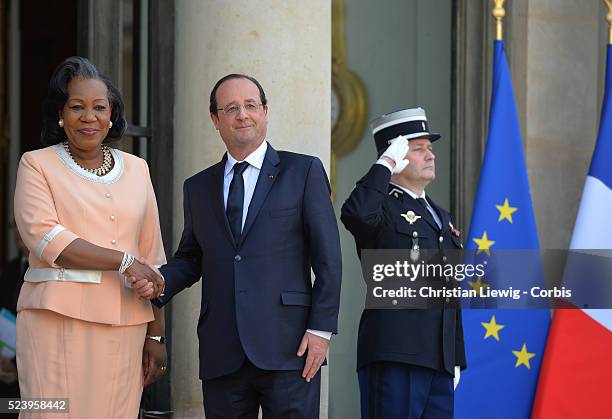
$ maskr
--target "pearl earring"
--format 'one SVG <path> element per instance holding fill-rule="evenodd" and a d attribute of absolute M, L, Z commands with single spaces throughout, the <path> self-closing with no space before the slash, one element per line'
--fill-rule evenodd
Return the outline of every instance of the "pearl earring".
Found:
<path fill-rule="evenodd" d="M 60 118 L 58 122 L 59 127 L 63 127 L 64 126 L 64 122 L 63 119 Z"/>
<path fill-rule="evenodd" d="M 112 121 L 109 121 L 109 129 L 111 129 L 113 125 Z"/>

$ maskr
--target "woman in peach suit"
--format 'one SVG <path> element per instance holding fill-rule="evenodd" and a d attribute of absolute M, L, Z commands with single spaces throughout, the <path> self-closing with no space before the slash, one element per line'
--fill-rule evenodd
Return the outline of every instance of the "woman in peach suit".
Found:
<path fill-rule="evenodd" d="M 48 147 L 24 154 L 19 165 L 15 197 L 15 219 L 24 241 L 30 251 L 29 264 L 17 306 L 17 358 L 21 398 L 67 398 L 70 412 L 64 415 L 22 412 L 20 418 L 137 418 L 143 384 L 156 380 L 165 370 L 166 358 L 163 311 L 152 307 L 148 299 L 158 296 L 163 287 L 163 280 L 150 266 L 165 263 L 156 202 L 146 162 L 138 157 L 110 148 L 107 144 L 120 138 L 126 129 L 123 103 L 119 92 L 86 58 L 72 57 L 60 64 L 53 74 L 44 106 L 42 140 Z M 146 284 L 133 289 L 131 283 Z"/>

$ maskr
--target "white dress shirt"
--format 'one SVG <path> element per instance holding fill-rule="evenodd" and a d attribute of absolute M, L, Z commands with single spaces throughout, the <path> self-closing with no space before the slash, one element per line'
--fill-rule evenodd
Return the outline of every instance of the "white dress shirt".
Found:
<path fill-rule="evenodd" d="M 242 222 L 242 228 L 244 228 L 245 221 L 248 213 L 248 209 L 256 186 L 257 180 L 263 164 L 268 146 L 267 141 L 263 141 L 261 145 L 244 159 L 249 164 L 243 173 L 244 185 L 244 196 L 243 209 Z M 225 165 L 223 189 L 224 201 L 224 207 L 226 208 L 230 185 L 234 174 L 233 168 L 236 163 L 240 162 L 233 157 L 228 150 L 227 155 L 227 160 Z M 332 332 L 307 329 L 308 332 L 328 340 L 331 338 Z"/>
<path fill-rule="evenodd" d="M 264 161 L 268 145 L 267 141 L 263 141 L 259 147 L 244 159 L 249 164 L 243 173 L 244 185 L 244 196 L 242 222 L 242 228 L 244 226 L 248 211 L 249 206 L 252 198 L 259 174 Z M 227 160 L 225 165 L 223 190 L 224 198 L 224 207 L 226 208 L 230 185 L 234 174 L 233 168 L 235 164 L 239 162 L 227 151 Z"/>

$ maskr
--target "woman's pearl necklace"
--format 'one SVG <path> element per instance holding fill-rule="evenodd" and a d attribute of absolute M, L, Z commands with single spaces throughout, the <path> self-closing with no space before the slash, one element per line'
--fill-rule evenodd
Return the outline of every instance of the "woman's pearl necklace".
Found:
<path fill-rule="evenodd" d="M 98 176 L 103 176 L 110 172 L 112 168 L 113 164 L 113 160 L 112 155 L 110 149 L 107 145 L 103 144 L 101 145 L 103 156 L 103 160 L 102 165 L 97 168 L 93 169 L 86 168 L 79 164 L 74 158 L 67 141 L 62 144 L 72 160 L 80 167 L 85 170 Z"/>

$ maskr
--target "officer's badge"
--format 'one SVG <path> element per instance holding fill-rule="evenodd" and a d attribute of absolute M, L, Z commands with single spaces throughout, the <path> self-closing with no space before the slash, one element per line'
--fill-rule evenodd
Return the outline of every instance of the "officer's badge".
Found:
<path fill-rule="evenodd" d="M 413 224 L 421 218 L 421 216 L 415 214 L 413 211 L 410 210 L 405 213 L 400 215 L 411 225 Z"/>
<path fill-rule="evenodd" d="M 452 233 L 457 237 L 459 237 L 461 233 L 460 232 L 459 230 L 455 228 L 451 222 L 449 220 L 449 226 L 450 228 Z"/>
<path fill-rule="evenodd" d="M 403 193 L 402 190 L 399 189 L 394 187 L 389 191 L 389 195 L 396 197 L 394 198 L 399 198 L 402 194 Z"/>

